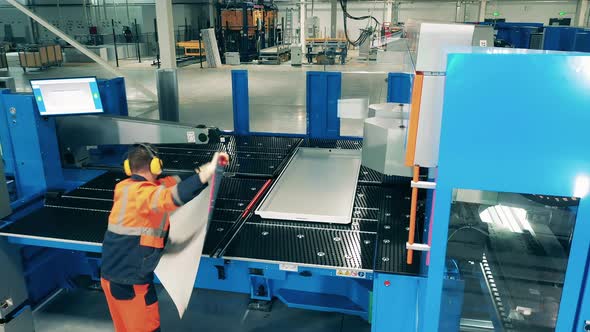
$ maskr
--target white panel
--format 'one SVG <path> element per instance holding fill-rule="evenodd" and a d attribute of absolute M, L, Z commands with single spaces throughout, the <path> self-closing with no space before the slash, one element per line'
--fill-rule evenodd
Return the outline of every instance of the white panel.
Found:
<path fill-rule="evenodd" d="M 443 102 L 445 76 L 425 76 L 424 78 L 417 135 L 417 139 L 415 157 L 415 164 L 424 167 L 436 167 L 438 163 L 438 155 L 441 125 Z"/>
<path fill-rule="evenodd" d="M 373 104 L 369 105 L 369 117 L 387 118 L 402 119 L 409 120 L 410 104 L 388 103 L 381 103 L 379 104 Z"/>
<path fill-rule="evenodd" d="M 407 138 L 407 113 L 397 114 L 390 112 L 392 114 L 402 118 L 372 118 L 365 120 L 364 125 L 362 160 L 363 165 L 387 175 L 393 175 L 410 177 L 412 174 L 412 169 L 405 166 L 405 145 Z"/>
<path fill-rule="evenodd" d="M 358 98 L 352 98 L 350 99 L 339 99 L 337 106 L 337 113 L 339 118 L 352 119 L 367 119 L 369 112 L 369 104 L 368 99 Z"/>
<path fill-rule="evenodd" d="M 416 67 L 416 71 L 433 72 L 446 72 L 446 58 L 444 50 L 448 47 L 461 46 L 471 46 L 473 37 L 474 25 L 452 24 L 430 23 L 421 23 L 418 43 Z"/>

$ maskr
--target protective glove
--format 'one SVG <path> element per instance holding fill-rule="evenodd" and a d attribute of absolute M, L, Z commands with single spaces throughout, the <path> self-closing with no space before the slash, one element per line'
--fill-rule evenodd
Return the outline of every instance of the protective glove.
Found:
<path fill-rule="evenodd" d="M 215 172 L 217 166 L 219 161 L 220 156 L 224 156 L 229 163 L 229 155 L 224 152 L 216 152 L 213 156 L 212 160 L 210 162 L 203 165 L 196 170 L 202 183 L 204 184 L 209 182 Z"/>

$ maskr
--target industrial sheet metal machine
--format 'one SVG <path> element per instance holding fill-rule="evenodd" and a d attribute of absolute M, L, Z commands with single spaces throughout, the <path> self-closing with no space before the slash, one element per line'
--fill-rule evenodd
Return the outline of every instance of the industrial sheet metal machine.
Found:
<path fill-rule="evenodd" d="M 226 151 L 231 157 L 219 193 L 204 250 L 196 287 L 248 293 L 255 300 L 279 299 L 292 307 L 345 313 L 369 319 L 374 275 L 379 272 L 416 276 L 419 266 L 408 266 L 400 253 L 405 243 L 409 203 L 408 178 L 387 176 L 359 165 L 362 142 L 359 138 L 318 138 L 265 134 L 242 135 L 172 123 L 133 119 L 115 115 L 116 109 L 108 115 L 91 115 L 54 118 L 40 117 L 31 95 L 2 94 L 2 110 L 7 110 L 3 140 L 8 172 L 19 184 L 13 214 L 4 219 L 0 234 L 25 255 L 28 250 L 38 251 L 45 261 L 23 259 L 25 274 L 29 274 L 29 303 L 37 305 L 59 288 L 69 287 L 83 274 L 95 279 L 99 276 L 101 244 L 112 204 L 114 185 L 124 178 L 120 164 L 127 146 L 136 140 L 156 142 L 167 173 L 191 173 L 201 164 L 209 161 L 215 151 Z M 340 158 L 353 156 L 344 178 L 332 177 L 332 184 L 342 181 L 349 197 L 342 212 L 327 203 L 331 210 L 321 216 L 324 222 L 267 219 L 255 213 L 262 201 L 268 202 L 269 193 L 282 193 L 277 180 L 290 165 L 298 162 L 297 154 L 303 152 L 316 158 Z M 18 139 L 23 132 L 32 132 L 36 135 L 33 146 Z M 37 172 L 37 187 L 28 187 L 28 172 Z M 48 283 L 31 271 L 44 274 Z M 305 190 L 293 196 L 306 195 Z M 289 169 L 299 170 L 299 164 Z M 339 166 L 333 162 L 328 167 Z M 338 215 L 330 215 L 335 209 Z"/>
<path fill-rule="evenodd" d="M 404 137 L 406 143 L 387 142 L 383 152 L 395 159 L 402 148 L 413 178 L 383 174 L 363 166 L 353 168 L 363 140 L 339 135 L 337 102 L 340 97 L 341 74 L 334 72 L 307 72 L 307 135 L 251 133 L 248 123 L 247 71 L 233 71 L 234 132 L 220 133 L 212 129 L 162 123 L 161 136 L 149 139 L 157 144 L 168 173 L 189 173 L 221 149 L 232 156 L 220 188 L 195 287 L 247 293 L 254 301 L 277 298 L 292 307 L 357 315 L 371 322 L 373 331 L 580 331 L 590 326 L 588 262 L 590 229 L 584 222 L 590 212 L 587 195 L 590 190 L 590 161 L 582 152 L 590 135 L 584 127 L 588 120 L 590 58 L 579 54 L 446 47 L 472 45 L 472 26 L 412 22 L 408 26 L 409 44 L 416 61 L 416 74 L 389 74 L 388 102 L 408 103 L 412 94 L 409 120 L 392 129 L 381 123 L 384 137 Z M 21 254 L 29 301 L 11 301 L 2 313 L 0 324 L 27 320 L 27 303 L 40 303 L 56 289 L 80 284 L 79 275 L 97 278 L 100 265 L 100 245 L 107 221 L 114 185 L 123 178 L 119 164 L 128 142 L 79 140 L 64 139 L 68 119 L 44 119 L 36 111 L 31 95 L 0 94 L 0 130 L 7 177 L 15 179 L 16 199 L 9 205 L 13 212 L 2 220 L 1 232 L 3 245 Z M 352 194 L 338 199 L 343 208 L 322 210 L 310 204 L 292 211 L 288 203 L 305 204 L 306 183 L 292 183 L 289 176 L 302 177 L 298 172 L 327 156 L 346 156 L 346 177 L 333 186 Z M 502 107 L 490 102 L 501 90 L 505 102 Z M 97 133 L 109 133 L 109 126 L 96 123 Z M 311 159 L 296 157 L 312 150 Z M 0 294 L 1 301 L 18 298 Z M 139 138 L 155 134 L 138 131 Z"/>

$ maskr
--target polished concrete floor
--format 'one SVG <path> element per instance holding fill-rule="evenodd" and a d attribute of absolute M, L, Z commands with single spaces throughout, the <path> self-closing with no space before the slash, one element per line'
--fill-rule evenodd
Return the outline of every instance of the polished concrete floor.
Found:
<path fill-rule="evenodd" d="M 250 130 L 255 131 L 291 133 L 305 133 L 306 129 L 305 102 L 306 98 L 306 71 L 342 71 L 342 98 L 369 98 L 370 103 L 384 102 L 386 98 L 386 78 L 388 72 L 400 70 L 401 65 L 368 63 L 352 59 L 345 65 L 322 66 L 316 65 L 306 65 L 294 68 L 287 63 L 280 65 L 255 65 L 225 66 L 216 69 L 200 68 L 199 63 L 179 68 L 178 72 L 180 111 L 181 122 L 214 126 L 227 130 L 233 130 L 231 79 L 231 69 L 247 69 L 249 73 L 250 117 Z M 141 94 L 134 84 L 141 84 L 154 93 L 156 92 L 155 68 L 151 64 L 151 60 L 144 60 L 141 64 L 134 60 L 122 60 L 120 69 L 127 77 L 127 93 L 129 101 L 130 115 L 152 118 L 157 118 L 157 101 Z M 17 56 L 12 53 L 9 57 L 10 69 L 9 74 L 15 78 L 17 91 L 30 91 L 29 80 L 36 78 L 53 78 L 92 75 L 101 78 L 109 78 L 114 76 L 97 64 L 66 64 L 62 67 L 49 68 L 42 71 L 29 69 L 25 74 L 19 66 Z M 354 120 L 342 120 L 341 135 L 362 135 L 362 122 Z"/>
<path fill-rule="evenodd" d="M 196 290 L 184 315 L 181 320 L 168 294 L 159 286 L 158 293 L 160 301 L 161 323 L 162 331 L 180 331 L 257 332 L 272 332 L 276 331 L 287 332 L 303 331 L 310 332 L 370 332 L 370 324 L 358 317 L 332 313 L 328 313 L 288 308 L 279 301 L 274 301 L 272 312 L 248 311 L 248 295 L 205 290 Z M 63 292 L 42 308 L 34 313 L 36 332 L 95 332 L 114 331 L 103 292 L 79 289 L 74 291 Z"/>

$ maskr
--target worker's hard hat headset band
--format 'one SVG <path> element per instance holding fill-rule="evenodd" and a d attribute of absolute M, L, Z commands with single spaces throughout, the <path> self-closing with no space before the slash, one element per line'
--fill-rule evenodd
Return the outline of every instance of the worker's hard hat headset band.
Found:
<path fill-rule="evenodd" d="M 149 144 L 145 143 L 138 143 L 133 145 L 133 147 L 141 147 L 146 150 L 149 154 L 151 158 L 149 167 L 151 173 L 157 176 L 161 174 L 163 170 L 163 163 L 155 149 Z M 129 160 L 127 157 L 124 161 L 123 165 L 126 176 L 131 176 L 133 172 L 132 172 Z"/>

